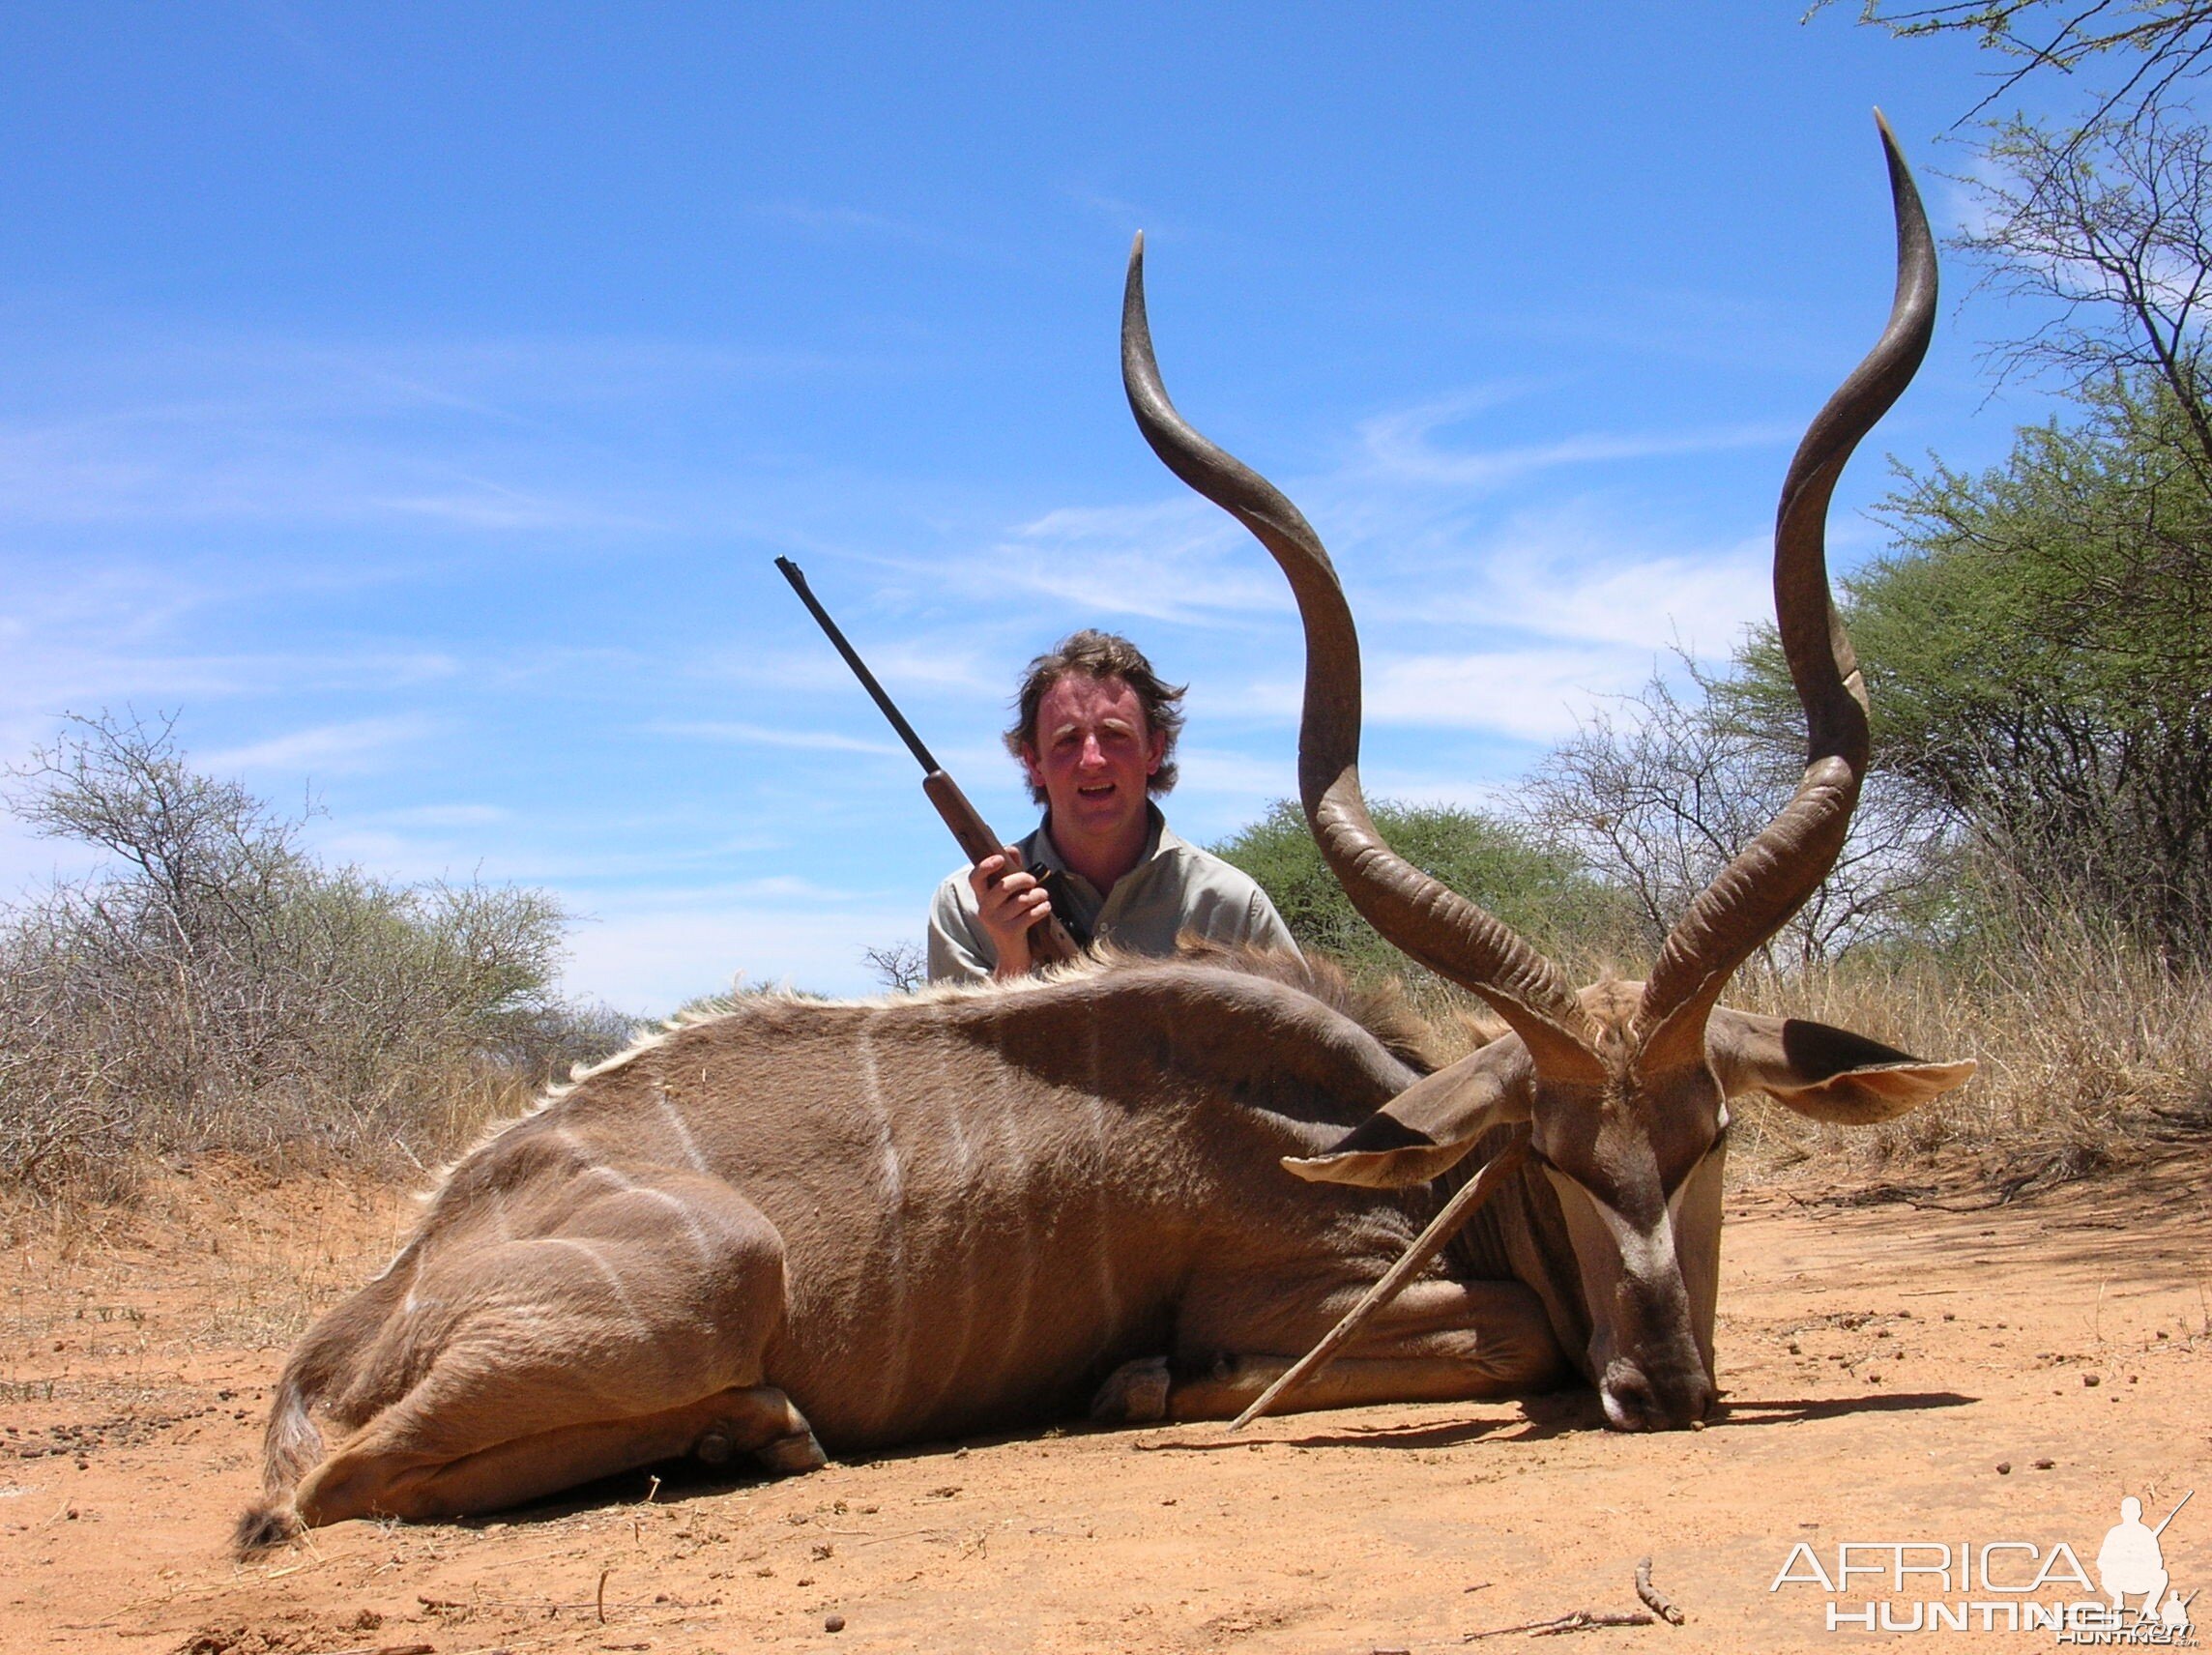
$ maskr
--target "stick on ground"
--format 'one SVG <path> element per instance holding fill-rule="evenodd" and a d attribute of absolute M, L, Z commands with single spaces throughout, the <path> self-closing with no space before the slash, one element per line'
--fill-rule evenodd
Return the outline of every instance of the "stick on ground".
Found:
<path fill-rule="evenodd" d="M 1532 1622 L 1466 1634 L 1462 1641 L 1471 1641 L 1505 1635 L 1555 1636 L 1608 1627 L 1645 1625 L 1653 1624 L 1653 1616 L 1645 1612 L 1611 1613 L 1585 1610 L 1545 1621 Z"/>
<path fill-rule="evenodd" d="M 1678 1626 L 1684 1624 L 1685 1614 L 1654 1587 L 1651 1581 L 1653 1558 L 1646 1555 L 1637 1563 L 1635 1578 L 1635 1590 L 1640 1600 L 1670 1624 Z"/>

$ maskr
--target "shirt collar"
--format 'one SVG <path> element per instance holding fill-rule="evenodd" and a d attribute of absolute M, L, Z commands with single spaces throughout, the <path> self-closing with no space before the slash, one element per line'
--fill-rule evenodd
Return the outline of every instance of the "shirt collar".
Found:
<path fill-rule="evenodd" d="M 1163 814 L 1155 802 L 1147 800 L 1148 833 L 1144 849 L 1137 861 L 1116 886 L 1117 890 L 1126 886 L 1158 858 L 1182 847 L 1184 843 L 1167 828 Z M 1027 848 L 1033 860 L 1063 875 L 1071 883 L 1095 900 L 1102 897 L 1090 881 L 1066 866 L 1050 832 L 1050 811 L 1031 837 Z"/>

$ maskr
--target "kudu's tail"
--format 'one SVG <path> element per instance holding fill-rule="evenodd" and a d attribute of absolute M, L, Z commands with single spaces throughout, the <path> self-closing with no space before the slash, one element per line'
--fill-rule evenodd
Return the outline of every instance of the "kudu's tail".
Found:
<path fill-rule="evenodd" d="M 315 1399 L 300 1371 L 297 1357 L 280 1378 L 264 1439 L 263 1495 L 241 1515 L 233 1534 L 235 1552 L 242 1557 L 295 1537 L 304 1527 L 292 1499 L 300 1481 L 322 1455 L 322 1437 L 308 1411 Z"/>
<path fill-rule="evenodd" d="M 264 1437 L 262 1495 L 239 1518 L 232 1538 L 240 1558 L 296 1537 L 306 1527 L 294 1498 L 300 1482 L 324 1456 L 323 1437 L 311 1414 L 318 1402 L 357 1374 L 361 1353 L 372 1343 L 412 1284 L 415 1273 L 415 1249 L 413 1243 L 384 1273 L 318 1321 L 295 1350 L 278 1380 Z"/>

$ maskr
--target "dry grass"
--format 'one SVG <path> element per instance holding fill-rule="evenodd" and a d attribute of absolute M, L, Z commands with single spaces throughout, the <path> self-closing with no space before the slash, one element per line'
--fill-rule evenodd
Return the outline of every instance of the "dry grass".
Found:
<path fill-rule="evenodd" d="M 1757 1093 L 1738 1102 L 1731 1178 L 1750 1180 L 1792 1168 L 1838 1182 L 1971 1181 L 2000 1196 L 2131 1164 L 2146 1151 L 2212 1132 L 2212 973 L 2154 959 L 2111 923 L 2071 915 L 2023 917 L 2005 941 L 1941 953 L 1926 949 L 1863 950 L 1835 964 L 1787 971 L 1748 965 L 1730 987 L 1725 1002 L 1749 1010 L 1832 1023 L 1934 1060 L 1976 1060 L 1981 1070 L 1969 1085 L 1882 1128 L 1819 1126 Z M 1464 1053 L 1503 1031 L 1503 1026 L 1474 998 L 1426 973 L 1406 985 L 1407 1001 L 1439 1031 L 1442 1047 Z M 1642 975 L 1633 963 L 1593 952 L 1560 962 L 1575 981 Z"/>
<path fill-rule="evenodd" d="M 161 1108 L 161 1100 L 141 1101 L 131 1113 L 132 1130 L 127 1142 L 86 1138 L 44 1163 L 38 1178 L 0 1179 L 0 1228 L 12 1227 L 7 1214 L 49 1209 L 81 1214 L 100 1207 L 128 1211 L 173 1174 L 205 1163 L 239 1161 L 280 1178 L 340 1172 L 400 1186 L 420 1179 L 473 1145 L 492 1123 L 523 1113 L 541 1091 L 541 1075 L 496 1060 L 458 1054 L 444 1065 L 416 1067 L 363 1099 L 289 1086 L 231 1099 L 188 1118 Z"/>
<path fill-rule="evenodd" d="M 1856 1130 L 1819 1126 L 1761 1099 L 1742 1111 L 1738 1147 L 1753 1171 L 1814 1161 L 1850 1175 L 1896 1176 L 1905 1170 L 1970 1164 L 1980 1183 L 2001 1195 L 2130 1163 L 2150 1147 L 2212 1130 L 2212 979 L 2201 970 L 2171 970 L 2102 924 L 2071 919 L 2045 924 L 2031 940 L 1956 959 L 1918 954 L 1900 961 L 1870 958 L 1786 976 L 1746 971 L 1729 997 L 1732 1004 L 1845 1026 L 1932 1060 L 1974 1059 L 1982 1067 L 1969 1085 L 1884 1127 Z"/>

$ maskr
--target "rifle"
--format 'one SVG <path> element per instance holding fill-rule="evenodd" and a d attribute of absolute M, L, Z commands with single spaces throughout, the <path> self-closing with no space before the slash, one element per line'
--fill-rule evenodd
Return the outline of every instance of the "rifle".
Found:
<path fill-rule="evenodd" d="M 2183 1498 L 2151 1532 L 2154 1538 L 2163 1534 L 2164 1530 L 2174 1519 L 2194 1495 L 2194 1489 L 2186 1493 Z"/>
<path fill-rule="evenodd" d="M 1009 867 L 1022 865 L 1018 852 L 1001 840 L 936 760 L 810 590 L 800 567 L 781 555 L 773 561 L 779 570 L 923 769 L 922 789 L 973 865 L 992 856 L 1004 856 Z M 1031 927 L 1029 942 L 1033 960 L 1039 964 L 1056 964 L 1077 959 L 1082 951 L 1075 933 L 1081 929 L 1065 905 L 1062 884 L 1040 862 L 1028 868 L 1053 898 L 1053 913 Z"/>

